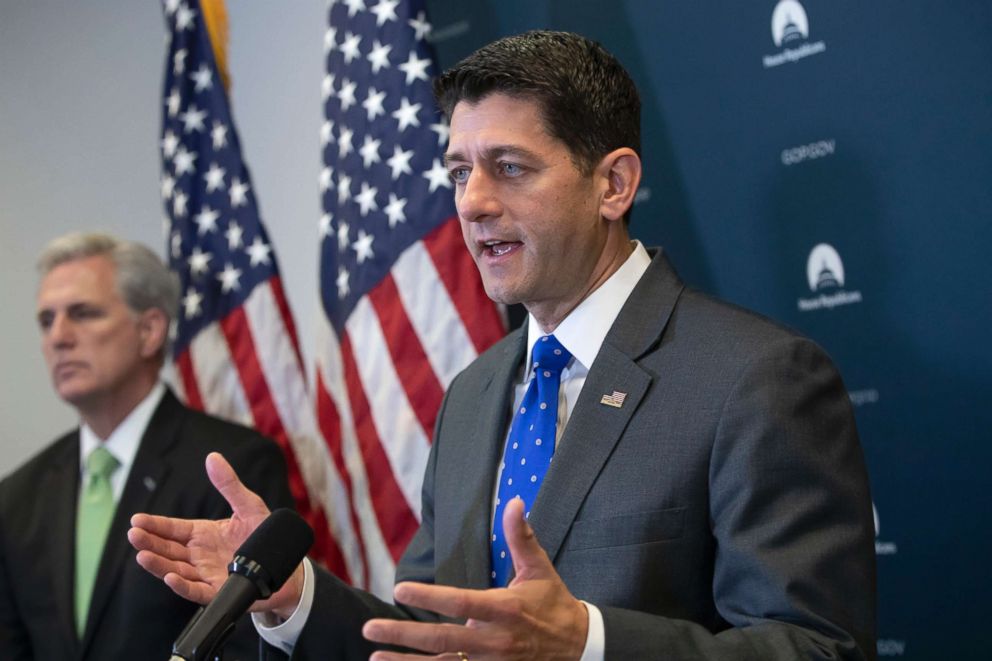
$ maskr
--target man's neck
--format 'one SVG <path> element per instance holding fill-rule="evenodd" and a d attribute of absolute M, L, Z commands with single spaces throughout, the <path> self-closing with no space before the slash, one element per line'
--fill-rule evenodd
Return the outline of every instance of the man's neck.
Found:
<path fill-rule="evenodd" d="M 157 378 L 149 379 L 144 379 L 138 384 L 125 389 L 113 396 L 108 397 L 90 406 L 78 408 L 81 419 L 94 433 L 100 440 L 106 440 L 124 420 L 148 395 L 157 382 Z"/>
<path fill-rule="evenodd" d="M 584 300 L 604 283 L 622 266 L 632 253 L 635 245 L 624 231 L 608 243 L 596 268 L 593 272 L 585 289 L 577 293 L 575 297 L 569 300 L 525 303 L 525 307 L 545 334 L 551 334 L 566 317 Z"/>

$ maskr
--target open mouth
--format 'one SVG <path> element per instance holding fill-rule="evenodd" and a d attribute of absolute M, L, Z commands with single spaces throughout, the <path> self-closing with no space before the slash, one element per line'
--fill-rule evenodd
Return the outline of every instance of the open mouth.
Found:
<path fill-rule="evenodd" d="M 494 257 L 499 257 L 508 254 L 521 245 L 523 245 L 519 242 L 514 242 L 493 240 L 484 242 L 484 252 Z"/>

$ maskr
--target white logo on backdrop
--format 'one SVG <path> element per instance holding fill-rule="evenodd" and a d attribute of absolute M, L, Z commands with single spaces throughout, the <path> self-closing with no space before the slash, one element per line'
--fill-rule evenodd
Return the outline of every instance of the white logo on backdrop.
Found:
<path fill-rule="evenodd" d="M 905 640 L 883 639 L 877 639 L 877 652 L 879 657 L 900 657 L 905 654 L 906 644 Z"/>
<path fill-rule="evenodd" d="M 845 279 L 845 269 L 839 254 L 830 244 L 820 243 L 813 248 L 807 260 L 807 277 L 809 289 L 817 295 L 811 298 L 798 298 L 798 309 L 804 312 L 822 309 L 830 309 L 863 301 L 861 291 L 848 291 L 844 289 Z"/>
<path fill-rule="evenodd" d="M 772 15 L 771 24 L 773 39 L 776 46 L 780 46 L 791 41 L 808 38 L 809 33 L 808 20 L 805 10 L 797 0 L 781 0 L 776 6 Z"/>
<path fill-rule="evenodd" d="M 879 657 L 900 657 L 905 654 L 906 646 L 906 641 L 901 639 L 887 639 L 879 638 L 876 643 L 877 653 Z M 897 553 L 897 546 L 895 542 L 880 541 L 880 522 L 877 508 L 873 502 L 872 504 L 875 534 L 875 546 L 876 556 L 893 555 Z"/>
<path fill-rule="evenodd" d="M 835 139 L 826 139 L 784 149 L 781 153 L 780 157 L 783 165 L 788 166 L 797 165 L 801 163 L 826 157 L 831 156 L 835 153 L 836 147 L 836 143 Z"/>
<path fill-rule="evenodd" d="M 869 404 L 874 404 L 878 402 L 880 397 L 878 389 L 871 388 L 869 389 L 853 390 L 848 393 L 852 404 L 856 407 L 860 407 Z"/>
<path fill-rule="evenodd" d="M 874 503 L 872 504 L 875 534 L 875 545 L 876 555 L 893 555 L 897 553 L 897 545 L 893 542 L 880 541 L 880 522 L 877 508 Z"/>
<path fill-rule="evenodd" d="M 780 0 L 773 10 L 771 21 L 772 38 L 775 46 L 782 49 L 777 53 L 763 56 L 762 62 L 765 68 L 772 68 L 788 62 L 796 62 L 809 56 L 821 53 L 827 49 L 824 41 L 808 42 L 810 32 L 808 18 L 805 10 L 798 0 Z"/>
<path fill-rule="evenodd" d="M 807 263 L 807 274 L 810 290 L 814 292 L 829 287 L 844 287 L 844 269 L 842 261 L 838 253 L 831 245 L 823 243 L 814 247 L 809 256 Z"/>

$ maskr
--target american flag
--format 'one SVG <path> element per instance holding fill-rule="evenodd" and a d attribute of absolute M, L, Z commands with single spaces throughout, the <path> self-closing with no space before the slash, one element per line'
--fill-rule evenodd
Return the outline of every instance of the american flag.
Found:
<path fill-rule="evenodd" d="M 346 0 L 330 3 L 324 46 L 327 70 L 322 85 L 325 120 L 320 132 L 324 166 L 319 176 L 324 215 L 320 218 L 322 307 L 315 387 L 318 424 L 332 460 L 326 482 L 348 496 L 331 502 L 333 531 L 343 554 L 343 565 L 331 567 L 342 578 L 385 597 L 391 594 L 395 564 L 417 527 L 420 515 L 420 488 L 436 416 L 446 387 L 460 370 L 505 332 L 497 307 L 485 296 L 478 273 L 463 243 L 453 203 L 451 184 L 441 158 L 449 130 L 431 95 L 430 80 L 435 68 L 427 39 L 431 31 L 422 2 Z"/>
<path fill-rule="evenodd" d="M 165 0 L 165 15 L 168 31 L 161 146 L 162 166 L 161 192 L 165 210 L 170 265 L 180 276 L 182 296 L 174 338 L 174 349 L 177 386 L 190 406 L 253 426 L 280 444 L 288 461 L 291 487 L 299 509 L 318 535 L 313 555 L 327 563 L 341 560 L 318 500 L 311 497 L 321 483 L 319 466 L 328 455 L 317 435 L 294 324 L 283 290 L 272 246 L 260 219 L 249 173 L 243 161 L 238 139 L 204 19 L 204 8 L 222 14 L 222 4 L 202 7 L 194 0 Z"/>
<path fill-rule="evenodd" d="M 613 391 L 612 394 L 604 394 L 601 399 L 600 403 L 602 404 L 611 406 L 617 408 L 621 408 L 627 395 L 626 393 L 618 391 Z"/>

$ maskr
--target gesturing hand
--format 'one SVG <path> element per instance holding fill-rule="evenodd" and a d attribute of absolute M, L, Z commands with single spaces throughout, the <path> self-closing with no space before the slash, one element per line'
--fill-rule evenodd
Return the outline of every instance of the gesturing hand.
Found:
<path fill-rule="evenodd" d="M 219 453 L 209 453 L 206 462 L 206 471 L 211 482 L 232 508 L 232 518 L 218 521 L 183 519 L 136 513 L 131 519 L 132 528 L 128 532 L 129 542 L 138 550 L 137 561 L 142 567 L 165 582 L 179 596 L 201 604 L 209 602 L 216 594 L 228 576 L 227 566 L 242 543 L 269 514 L 268 508 L 260 497 L 243 485 L 230 464 Z M 303 573 L 300 567 L 282 588 L 266 601 L 257 602 L 251 610 L 272 610 L 281 615 L 288 615 L 295 609 L 302 591 Z"/>
<path fill-rule="evenodd" d="M 394 661 L 429 658 L 456 659 L 468 657 L 473 661 L 486 661 L 492 659 L 579 659 L 585 646 L 589 618 L 584 605 L 570 594 L 523 516 L 523 502 L 516 499 L 505 507 L 503 521 L 516 575 L 509 587 L 504 589 L 472 590 L 408 582 L 397 584 L 394 594 L 397 601 L 448 616 L 467 620 L 464 625 L 422 623 L 376 619 L 368 621 L 363 628 L 364 637 L 372 641 L 422 650 L 436 656 L 411 655 L 391 652 L 377 652 L 370 658 L 375 661 Z"/>

